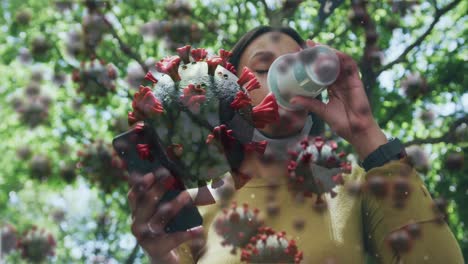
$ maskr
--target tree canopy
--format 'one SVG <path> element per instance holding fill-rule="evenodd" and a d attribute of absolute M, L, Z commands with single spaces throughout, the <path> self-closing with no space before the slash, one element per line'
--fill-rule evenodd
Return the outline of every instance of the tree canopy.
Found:
<path fill-rule="evenodd" d="M 468 220 L 468 171 L 467 167 L 468 133 L 468 83 L 466 78 L 468 53 L 466 42 L 468 31 L 468 2 L 459 0 L 404 1 L 282 0 L 223 0 L 166 1 L 162 0 L 103 0 L 71 1 L 29 0 L 21 1 L 3 0 L 0 4 L 0 109 L 0 150 L 0 226 L 3 254 L 0 258 L 8 263 L 25 263 L 48 260 L 58 263 L 138 263 L 147 261 L 130 231 L 130 214 L 126 198 L 128 188 L 123 170 L 110 168 L 118 163 L 110 145 L 112 138 L 128 129 L 127 118 L 133 97 L 148 70 L 160 59 L 175 53 L 175 49 L 188 44 L 195 48 L 204 47 L 211 54 L 222 48 L 229 50 L 244 33 L 258 25 L 285 25 L 295 28 L 303 38 L 331 46 L 352 56 L 358 63 L 374 116 L 387 135 L 400 138 L 407 147 L 407 152 L 435 200 L 447 213 L 446 220 L 468 259 L 468 238 L 465 226 Z M 44 238 L 41 254 L 25 250 L 26 232 Z M 12 241 L 22 236 L 22 247 L 15 248 Z M 343 142 L 345 148 L 351 152 L 351 147 Z"/>

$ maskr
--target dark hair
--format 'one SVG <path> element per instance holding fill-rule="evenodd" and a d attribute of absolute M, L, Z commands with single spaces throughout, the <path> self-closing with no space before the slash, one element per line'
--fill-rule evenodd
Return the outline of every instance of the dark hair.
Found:
<path fill-rule="evenodd" d="M 306 47 L 306 42 L 299 34 L 295 29 L 288 27 L 283 27 L 259 26 L 244 34 L 231 50 L 232 55 L 229 61 L 234 66 L 237 71 L 239 71 L 238 67 L 239 65 L 240 59 L 243 53 L 253 40 L 266 33 L 273 32 L 280 32 L 286 34 L 292 38 L 302 47 Z M 312 117 L 314 123 L 309 134 L 312 135 L 319 135 L 323 133 L 324 129 L 324 123 L 319 117 L 312 113 L 309 113 Z M 321 100 L 321 95 L 317 98 Z"/>

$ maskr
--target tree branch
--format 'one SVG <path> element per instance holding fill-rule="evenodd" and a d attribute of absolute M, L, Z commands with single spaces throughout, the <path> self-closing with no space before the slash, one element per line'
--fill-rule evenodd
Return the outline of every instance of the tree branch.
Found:
<path fill-rule="evenodd" d="M 446 133 L 439 137 L 420 138 L 416 138 L 412 140 L 405 143 L 404 145 L 407 146 L 413 145 L 428 144 L 432 144 L 444 142 L 449 143 L 455 143 L 459 141 L 461 141 L 456 137 L 455 133 L 457 127 L 464 123 L 468 123 L 468 115 L 466 115 L 454 121 L 450 126 L 450 127 Z"/>
<path fill-rule="evenodd" d="M 139 54 L 132 50 L 129 45 L 126 44 L 118 34 L 117 32 L 111 23 L 103 16 L 104 22 L 105 20 L 109 28 L 109 30 L 112 36 L 118 41 L 121 51 L 128 56 L 136 61 L 142 68 L 145 73 L 149 70 L 142 59 Z"/>
<path fill-rule="evenodd" d="M 336 43 L 342 43 L 342 38 L 345 37 L 348 32 L 350 28 L 350 26 L 346 26 L 344 30 L 337 34 L 333 38 L 328 41 L 327 41 L 326 45 L 331 46 L 332 46 Z"/>
<path fill-rule="evenodd" d="M 259 2 L 263 5 L 265 12 L 265 14 L 267 17 L 270 25 L 274 27 L 281 26 L 282 20 L 289 17 L 293 15 L 299 6 L 302 2 L 301 0 L 287 0 L 283 2 L 283 4 L 282 8 L 277 10 L 273 10 L 269 9 L 268 5 L 266 1 L 267 0 L 260 0 Z M 256 1 L 250 1 L 253 3 Z"/>
<path fill-rule="evenodd" d="M 268 6 L 265 0 L 260 0 L 260 2 L 263 6 L 265 11 L 265 13 L 269 21 L 271 21 L 272 20 L 271 11 L 268 7 Z"/>
<path fill-rule="evenodd" d="M 433 6 L 437 13 L 438 11 L 439 13 L 439 9 L 437 4 L 437 0 L 430 0 L 430 2 L 431 2 Z"/>
<path fill-rule="evenodd" d="M 139 247 L 139 245 L 137 241 L 136 243 L 130 254 L 127 259 L 126 259 L 124 263 L 127 264 L 133 264 L 137 255 Z"/>
<path fill-rule="evenodd" d="M 380 75 L 383 71 L 387 70 L 394 66 L 396 64 L 401 62 L 405 60 L 408 53 L 414 48 L 420 45 L 424 40 L 431 32 L 432 30 L 439 21 L 442 16 L 449 11 L 453 9 L 457 5 L 462 1 L 460 0 L 456 0 L 454 1 L 443 8 L 439 9 L 435 6 L 436 11 L 434 17 L 434 19 L 426 31 L 420 36 L 410 45 L 405 49 L 401 55 L 391 62 L 383 66 L 376 72 L 376 76 Z"/>
<path fill-rule="evenodd" d="M 384 128 L 390 120 L 391 120 L 405 107 L 409 105 L 410 104 L 406 101 L 408 100 L 403 100 L 390 110 L 388 114 L 385 115 L 386 118 L 383 120 L 379 122 L 379 127 Z"/>

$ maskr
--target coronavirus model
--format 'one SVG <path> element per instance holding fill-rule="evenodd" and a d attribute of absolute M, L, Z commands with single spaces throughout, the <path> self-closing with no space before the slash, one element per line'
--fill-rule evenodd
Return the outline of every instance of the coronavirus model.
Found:
<path fill-rule="evenodd" d="M 71 183 L 76 179 L 76 165 L 72 163 L 62 163 L 61 165 L 60 163 L 60 168 L 59 172 L 60 176 L 65 182 L 70 184 Z"/>
<path fill-rule="evenodd" d="M 314 137 L 302 141 L 294 148 L 290 152 L 291 159 L 288 166 L 289 190 L 295 194 L 300 194 L 309 198 L 313 193 L 317 196 L 315 204 L 318 205 L 325 203 L 321 196 L 325 193 L 329 193 L 333 198 L 336 194 L 333 188 L 337 185 L 344 183 L 342 174 L 351 172 L 351 167 L 350 163 L 344 161 L 345 152 L 337 153 L 337 143 L 331 140 L 327 141 L 321 137 Z"/>
<path fill-rule="evenodd" d="M 254 129 L 263 127 L 279 119 L 278 106 L 273 95 L 266 96 L 262 102 L 255 106 L 252 103 L 249 93 L 261 86 L 250 69 L 244 67 L 238 79 L 234 67 L 227 61 L 231 53 L 221 49 L 217 55 L 208 56 L 204 48 L 192 49 L 188 45 L 177 49 L 178 55 L 166 57 L 156 63 L 156 72 L 149 71 L 145 78 L 152 86 L 140 86 L 139 91 L 135 93 L 128 119 L 130 125 L 149 126 L 155 131 L 155 145 L 139 144 L 137 149 L 143 159 L 156 159 L 165 167 L 181 179 L 187 186 L 200 185 L 223 174 L 228 170 L 236 171 L 242 163 L 245 151 L 252 151 L 262 154 L 265 148 L 265 142 L 252 142 Z"/>
<path fill-rule="evenodd" d="M 15 98 L 13 102 L 13 106 L 19 115 L 22 122 L 32 128 L 34 128 L 42 124 L 46 124 L 48 120 L 49 116 L 49 108 L 51 104 L 52 100 L 48 95 L 41 94 L 39 85 L 32 82 L 26 89 L 24 95 L 20 98 Z"/>
<path fill-rule="evenodd" d="M 401 87 L 406 95 L 412 100 L 415 100 L 421 96 L 426 95 L 429 91 L 429 87 L 426 80 L 418 73 L 414 73 L 407 75 L 405 79 L 401 81 Z"/>
<path fill-rule="evenodd" d="M 425 151 L 421 146 L 415 145 L 413 145 L 406 148 L 406 152 L 408 156 L 408 159 L 412 166 L 418 171 L 423 173 L 427 173 L 430 167 L 429 160 L 428 156 Z"/>
<path fill-rule="evenodd" d="M 18 243 L 18 247 L 20 250 L 23 258 L 30 263 L 40 263 L 46 260 L 50 256 L 54 256 L 56 244 L 55 240 L 51 234 L 46 232 L 44 229 L 39 229 L 35 226 L 34 226 L 25 232 L 23 236 L 19 239 Z"/>
<path fill-rule="evenodd" d="M 92 59 L 91 61 L 87 62 L 83 62 L 80 69 L 75 69 L 72 75 L 72 79 L 74 82 L 79 84 L 78 92 L 82 93 L 86 99 L 93 102 L 97 101 L 100 97 L 104 97 L 109 93 L 115 91 L 115 81 L 117 77 L 117 71 L 113 64 L 107 64 L 101 60 Z"/>
<path fill-rule="evenodd" d="M 30 174 L 33 179 L 44 180 L 45 180 L 51 176 L 52 171 L 52 167 L 50 159 L 45 155 L 41 154 L 37 154 L 31 159 L 30 164 Z"/>
<path fill-rule="evenodd" d="M 32 13 L 30 9 L 21 9 L 16 13 L 15 18 L 15 22 L 19 24 L 20 25 L 28 25 L 30 22 L 32 17 Z"/>
<path fill-rule="evenodd" d="M 38 35 L 34 37 L 31 42 L 31 51 L 33 56 L 38 57 L 45 54 L 46 53 L 50 50 L 52 46 L 44 35 Z"/>
<path fill-rule="evenodd" d="M 83 18 L 82 25 L 83 31 L 84 43 L 89 54 L 94 54 L 97 47 L 100 43 L 104 35 L 109 29 L 109 24 L 106 19 L 104 15 L 97 10 L 88 9 L 88 13 Z"/>
<path fill-rule="evenodd" d="M 267 227 L 263 227 L 258 230 L 258 234 L 250 239 L 250 243 L 242 250 L 241 256 L 241 260 L 250 263 L 301 263 L 303 256 L 303 252 L 298 250 L 295 240 L 287 240 L 285 232 L 276 232 L 271 228 Z"/>
<path fill-rule="evenodd" d="M 85 49 L 84 41 L 83 38 L 83 34 L 81 30 L 73 29 L 67 33 L 67 36 L 65 42 L 66 50 L 68 54 L 74 57 L 76 57 L 79 55 L 84 53 Z"/>
<path fill-rule="evenodd" d="M 231 252 L 234 254 L 236 252 L 236 248 L 241 248 L 247 245 L 251 238 L 257 234 L 257 230 L 264 222 L 258 218 L 259 210 L 257 209 L 250 209 L 247 204 L 243 204 L 243 206 L 238 206 L 234 201 L 230 210 L 224 209 L 223 214 L 217 217 L 215 221 L 215 227 L 216 233 L 224 239 L 222 243 L 223 246 L 230 245 L 233 247 Z"/>
<path fill-rule="evenodd" d="M 117 187 L 123 182 L 127 180 L 127 174 L 125 171 L 125 166 L 122 160 L 117 155 L 110 145 L 100 140 L 98 140 L 92 144 L 85 146 L 84 150 L 77 153 L 80 158 L 80 160 L 77 165 L 83 176 L 89 180 L 91 184 L 99 186 L 104 192 L 109 193 Z"/>
<path fill-rule="evenodd" d="M 185 43 L 197 43 L 201 41 L 202 37 L 202 29 L 197 22 L 192 19 L 194 17 L 192 8 L 187 1 L 174 1 L 166 6 L 166 13 L 168 16 L 168 20 L 156 20 L 150 21 L 142 25 L 140 29 L 142 35 L 150 40 L 159 39 L 164 36 L 164 39 L 167 49 L 174 51 Z M 204 31 L 215 32 L 216 30 L 216 24 L 210 21 L 205 23 Z"/>
<path fill-rule="evenodd" d="M 7 254 L 16 249 L 16 247 L 18 236 L 16 229 L 13 225 L 9 224 L 5 224 L 0 227 L 1 248 L 0 246 L 0 256 L 3 255 Z"/>

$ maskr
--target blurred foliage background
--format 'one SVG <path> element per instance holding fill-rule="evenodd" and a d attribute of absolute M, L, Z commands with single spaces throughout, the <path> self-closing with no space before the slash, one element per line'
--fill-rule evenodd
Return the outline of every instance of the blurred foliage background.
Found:
<path fill-rule="evenodd" d="M 332 46 L 349 54 L 358 62 L 375 117 L 388 136 L 398 137 L 407 144 L 408 151 L 432 195 L 446 208 L 450 227 L 458 240 L 466 259 L 468 255 L 468 237 L 465 225 L 468 219 L 468 173 L 465 153 L 468 149 L 468 83 L 466 79 L 468 52 L 466 44 L 468 33 L 467 2 L 458 0 L 400 1 L 263 0 L 257 1 L 223 0 L 170 1 L 150 0 L 68 1 L 40 0 L 1 0 L 0 5 L 0 137 L 0 224 L 2 239 L 1 262 L 14 263 L 49 261 L 60 263 L 148 263 L 130 232 L 130 217 L 126 200 L 127 184 L 121 170 L 112 170 L 118 163 L 109 145 L 113 137 L 127 129 L 126 120 L 133 94 L 149 68 L 153 67 L 156 60 L 173 53 L 175 48 L 187 44 L 214 52 L 220 48 L 229 49 L 246 31 L 261 24 L 288 25 L 298 30 L 302 36 Z M 43 242 L 34 245 L 28 242 L 34 236 Z M 12 247 L 21 238 L 20 248 Z M 41 250 L 37 253 L 31 249 L 35 246 Z"/>

